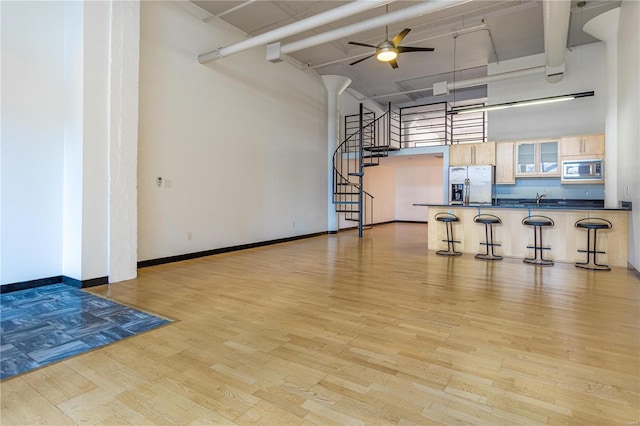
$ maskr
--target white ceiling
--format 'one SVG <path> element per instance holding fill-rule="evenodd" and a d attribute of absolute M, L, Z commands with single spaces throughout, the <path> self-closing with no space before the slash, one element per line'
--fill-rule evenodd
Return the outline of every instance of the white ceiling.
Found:
<path fill-rule="evenodd" d="M 311 67 L 321 74 L 338 74 L 352 78 L 351 88 L 384 104 L 388 102 L 402 104 L 430 95 L 429 91 L 390 96 L 386 95 L 418 89 L 430 89 L 434 81 L 452 81 L 452 71 L 457 69 L 456 81 L 485 74 L 488 62 L 502 61 L 544 52 L 542 2 L 535 0 L 474 0 L 466 3 L 388 26 L 390 38 L 405 28 L 413 29 L 401 44 L 407 46 L 424 46 L 436 48 L 434 52 L 403 53 L 398 58 L 399 69 L 393 69 L 387 64 L 371 58 L 353 66 L 348 64 L 371 53 L 372 49 L 347 44 L 349 40 L 375 45 L 385 39 L 385 28 L 383 27 L 289 54 L 302 67 Z M 298 1 L 256 1 L 216 19 L 221 19 L 251 36 L 261 34 L 342 5 L 348 2 L 328 0 L 302 0 Z M 568 47 L 594 42 L 593 38 L 582 31 L 583 24 L 593 17 L 619 5 L 620 1 L 604 0 L 591 0 L 580 2 L 573 0 Z M 385 14 L 385 5 L 279 41 L 284 44 Z M 213 15 L 218 15 L 246 1 L 192 1 Z M 389 4 L 389 12 L 415 5 L 416 1 L 397 1 Z M 221 47 L 212 40 L 211 50 Z"/>

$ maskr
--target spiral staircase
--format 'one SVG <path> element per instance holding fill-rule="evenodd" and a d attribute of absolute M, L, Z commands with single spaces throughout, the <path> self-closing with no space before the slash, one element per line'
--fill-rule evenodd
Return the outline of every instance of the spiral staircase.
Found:
<path fill-rule="evenodd" d="M 380 165 L 380 158 L 386 157 L 390 151 L 400 149 L 400 108 L 389 103 L 387 112 L 380 117 L 376 118 L 365 112 L 362 103 L 360 108 L 357 127 L 336 149 L 333 156 L 333 202 L 336 207 L 336 212 L 341 213 L 346 221 L 357 222 L 359 236 L 362 237 L 363 228 L 373 226 L 373 206 L 374 196 L 364 189 L 364 177 L 366 168 Z"/>

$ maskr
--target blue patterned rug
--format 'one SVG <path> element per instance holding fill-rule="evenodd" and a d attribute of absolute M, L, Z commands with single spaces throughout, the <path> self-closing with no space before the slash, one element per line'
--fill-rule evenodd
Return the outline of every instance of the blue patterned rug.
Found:
<path fill-rule="evenodd" d="M 57 284 L 25 290 L 0 294 L 0 380 L 115 342 L 122 339 L 169 323 L 170 321 L 128 307 L 63 284 Z"/>

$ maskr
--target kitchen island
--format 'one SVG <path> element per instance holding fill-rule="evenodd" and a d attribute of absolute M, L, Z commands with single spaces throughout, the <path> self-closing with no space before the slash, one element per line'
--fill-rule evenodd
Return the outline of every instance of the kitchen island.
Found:
<path fill-rule="evenodd" d="M 446 237 L 444 224 L 435 220 L 434 216 L 440 212 L 449 212 L 459 217 L 460 221 L 453 224 L 454 237 L 460 242 L 455 245 L 456 250 L 464 253 L 473 254 L 484 252 L 485 248 L 479 244 L 484 241 L 485 236 L 484 225 L 476 223 L 472 219 L 478 214 L 491 214 L 501 218 L 502 224 L 494 225 L 494 242 L 502 245 L 495 248 L 496 253 L 506 257 L 522 258 L 533 256 L 533 250 L 525 247 L 533 245 L 534 235 L 532 227 L 522 224 L 522 219 L 531 215 L 542 215 L 551 218 L 555 223 L 554 227 L 543 228 L 542 235 L 544 246 L 549 247 L 544 254 L 545 258 L 559 262 L 575 263 L 585 261 L 587 255 L 576 251 L 587 248 L 587 231 L 573 227 L 576 221 L 583 218 L 602 218 L 610 221 L 613 225 L 612 229 L 597 232 L 597 250 L 607 252 L 598 256 L 598 263 L 607 264 L 612 267 L 627 267 L 628 252 L 628 219 L 630 208 L 613 208 L 595 207 L 591 205 L 570 205 L 558 203 L 538 204 L 534 203 L 505 203 L 493 205 L 456 205 L 421 203 L 415 203 L 414 206 L 428 206 L 428 250 L 437 250 L 447 247 L 443 241 Z"/>

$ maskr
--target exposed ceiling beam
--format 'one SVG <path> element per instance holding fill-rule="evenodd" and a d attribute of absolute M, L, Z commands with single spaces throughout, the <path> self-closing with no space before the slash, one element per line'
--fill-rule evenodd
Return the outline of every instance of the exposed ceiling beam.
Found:
<path fill-rule="evenodd" d="M 262 34 L 234 44 L 216 49 L 198 56 L 198 62 L 202 64 L 246 50 L 258 46 L 267 44 L 338 20 L 379 6 L 385 4 L 391 3 L 396 0 L 358 0 L 330 10 Z"/>

